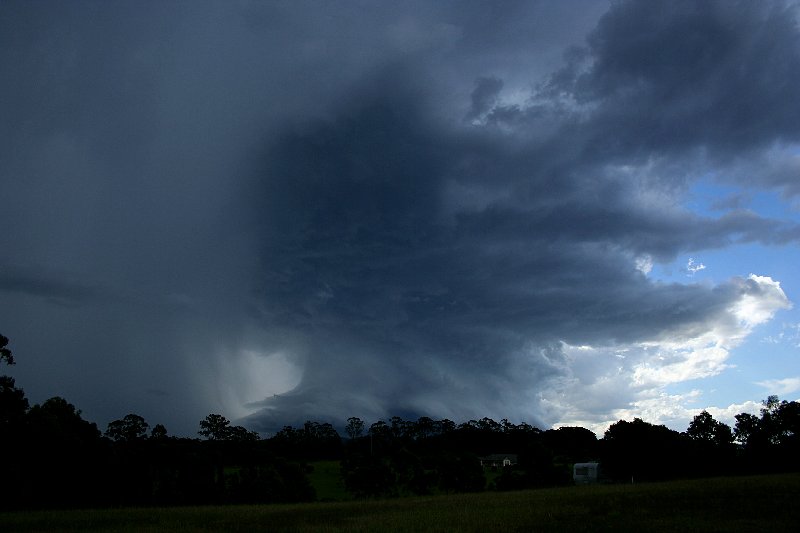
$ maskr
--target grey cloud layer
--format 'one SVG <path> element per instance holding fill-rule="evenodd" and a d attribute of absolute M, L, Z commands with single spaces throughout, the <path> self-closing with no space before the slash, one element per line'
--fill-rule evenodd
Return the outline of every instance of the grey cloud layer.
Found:
<path fill-rule="evenodd" d="M 447 417 L 504 416 L 547 425 L 558 420 L 541 398 L 566 372 L 562 343 L 607 346 L 657 339 L 724 320 L 732 304 L 759 289 L 740 282 L 711 286 L 652 283 L 635 265 L 643 255 L 667 263 L 683 253 L 744 243 L 796 244 L 800 231 L 793 222 L 762 217 L 737 205 L 714 218 L 680 206 L 692 181 L 713 172 L 721 180 L 796 194 L 796 178 L 782 148 L 799 140 L 800 51 L 795 9 L 780 3 L 619 2 L 607 7 L 590 1 L 577 10 L 557 3 L 412 3 L 389 7 L 378 4 L 206 3 L 42 4 L 8 3 L 0 8 L 0 59 L 10 81 L 4 85 L 0 192 L 7 201 L 0 222 L 14 229 L 1 235 L 0 290 L 8 299 L 0 331 L 23 344 L 14 353 L 38 352 L 19 382 L 41 396 L 68 374 L 70 383 L 57 389 L 97 418 L 123 416 L 126 409 L 174 423 L 221 408 L 237 381 L 219 374 L 220 365 L 238 365 L 242 349 L 285 355 L 303 368 L 301 383 L 291 392 L 257 401 L 249 422 L 261 430 L 314 418 L 427 414 Z M 68 361 L 104 369 L 89 376 L 67 371 Z M 49 322 L 49 340 L 35 337 L 36 322 Z M 743 158 L 768 161 L 769 170 L 742 166 Z M 114 393 L 102 380 L 123 382 Z"/>
<path fill-rule="evenodd" d="M 357 89 L 365 94 L 331 121 L 310 125 L 281 137 L 262 172 L 264 227 L 275 234 L 266 240 L 262 308 L 266 322 L 277 320 L 310 343 L 307 375 L 295 393 L 271 401 L 265 418 L 293 413 L 299 399 L 322 413 L 331 403 L 325 392 L 332 386 L 345 399 L 352 390 L 376 403 L 372 410 L 383 414 L 395 409 L 424 412 L 432 396 L 442 403 L 477 388 L 474 405 L 459 399 L 460 408 L 448 407 L 448 414 L 473 417 L 482 410 L 536 419 L 543 412 L 535 397 L 559 371 L 559 343 L 610 345 L 656 339 L 720 320 L 743 294 L 740 283 L 715 287 L 653 284 L 635 269 L 633 258 L 644 253 L 669 261 L 682 251 L 723 247 L 736 242 L 797 242 L 798 227 L 739 209 L 713 220 L 672 205 L 642 202 L 641 187 L 661 187 L 666 201 L 671 186 L 683 187 L 687 166 L 700 161 L 695 153 L 704 147 L 718 157 L 796 137 L 793 77 L 764 95 L 762 84 L 800 65 L 796 54 L 784 52 L 769 72 L 722 83 L 734 65 L 744 69 L 768 47 L 793 47 L 798 34 L 781 13 L 755 6 L 740 10 L 660 4 L 655 14 L 642 4 L 619 4 L 601 20 L 582 56 L 588 70 L 569 79 L 560 72 L 529 107 L 503 104 L 501 79 L 478 77 L 466 116 L 468 123 L 484 116 L 485 126 L 449 128 L 429 122 L 414 87 L 391 71 Z M 615 165 L 638 165 L 668 157 L 680 175 L 657 175 L 653 184 L 637 175 L 615 174 Z M 536 140 L 538 122 L 557 124 L 553 134 Z M 460 204 L 457 188 L 482 198 Z M 740 106 L 762 109 L 758 121 Z M 580 105 L 562 106 L 563 92 Z M 330 415 L 343 413 L 338 404 Z"/>

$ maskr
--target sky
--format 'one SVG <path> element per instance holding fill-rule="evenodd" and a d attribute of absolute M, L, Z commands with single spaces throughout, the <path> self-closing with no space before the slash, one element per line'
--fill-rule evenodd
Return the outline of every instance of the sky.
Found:
<path fill-rule="evenodd" d="M 729 425 L 739 412 L 756 412 L 767 395 L 800 399 L 800 33 L 798 2 L 571 1 L 27 1 L 1 0 L 0 22 L 0 333 L 10 338 L 17 365 L 9 369 L 32 403 L 62 395 L 102 428 L 132 411 L 178 435 L 196 435 L 199 420 L 214 412 L 264 434 L 309 420 L 341 425 L 352 415 L 371 422 L 393 416 L 447 418 L 457 422 L 486 417 L 549 427 L 580 425 L 601 434 L 612 422 L 635 417 L 683 431 L 702 408 Z"/>

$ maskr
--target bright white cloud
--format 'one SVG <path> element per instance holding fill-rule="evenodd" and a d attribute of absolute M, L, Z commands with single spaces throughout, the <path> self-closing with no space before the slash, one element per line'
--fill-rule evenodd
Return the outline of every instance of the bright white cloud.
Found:
<path fill-rule="evenodd" d="M 721 344 L 727 339 L 720 339 L 715 331 L 711 331 L 697 339 L 688 340 L 685 344 L 673 343 L 654 343 L 649 351 L 655 355 L 634 366 L 632 378 L 635 385 L 644 387 L 663 386 L 695 379 L 705 378 L 718 374 L 729 366 L 725 364 L 730 352 Z"/>
<path fill-rule="evenodd" d="M 783 309 L 791 309 L 792 305 L 781 288 L 780 282 L 773 280 L 769 277 L 750 274 L 747 280 L 737 280 L 736 282 L 743 294 L 732 310 L 734 315 L 746 327 L 746 335 L 752 327 L 770 320 L 776 311 Z"/>
<path fill-rule="evenodd" d="M 620 419 L 641 418 L 652 423 L 663 424 L 682 431 L 690 420 L 704 408 L 691 405 L 701 400 L 702 393 L 698 388 L 686 394 L 667 394 L 667 386 L 710 377 L 719 374 L 731 366 L 727 363 L 731 350 L 742 343 L 755 327 L 771 319 L 778 310 L 791 308 L 791 304 L 777 281 L 768 277 L 751 274 L 747 279 L 735 278 L 731 283 L 741 293 L 736 303 L 713 319 L 679 331 L 671 331 L 657 339 L 621 346 L 592 347 L 563 345 L 566 376 L 557 383 L 548 398 L 559 412 L 559 425 L 581 425 L 601 434 L 611 424 Z M 747 402 L 725 408 L 706 408 L 712 415 L 731 425 L 735 422 L 733 416 L 741 412 L 757 412 L 760 404 Z M 800 389 L 800 378 L 759 382 L 773 393 L 783 395 Z"/>
<path fill-rule="evenodd" d="M 223 378 L 217 381 L 218 386 L 209 392 L 225 412 L 223 414 L 233 419 L 241 418 L 250 414 L 255 410 L 253 406 L 264 399 L 289 392 L 297 386 L 303 375 L 302 367 L 295 357 L 283 352 L 265 353 L 252 349 L 241 349 L 236 354 L 220 351 L 215 373 Z"/>
<path fill-rule="evenodd" d="M 775 394 L 782 396 L 793 393 L 800 390 L 800 377 L 791 377 L 789 378 L 766 380 L 756 382 L 756 384 L 765 388 L 769 394 Z"/>
<path fill-rule="evenodd" d="M 686 266 L 686 270 L 688 271 L 688 276 L 694 276 L 694 274 L 707 268 L 704 264 L 700 262 L 696 262 L 694 258 L 689 258 L 688 262 Z"/>
<path fill-rule="evenodd" d="M 653 258 L 649 255 L 643 255 L 635 259 L 635 268 L 641 272 L 646 275 L 652 271 L 653 265 Z"/>

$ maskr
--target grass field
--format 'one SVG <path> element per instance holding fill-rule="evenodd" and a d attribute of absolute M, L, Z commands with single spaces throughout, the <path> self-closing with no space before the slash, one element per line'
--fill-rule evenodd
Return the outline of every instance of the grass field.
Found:
<path fill-rule="evenodd" d="M 341 475 L 340 461 L 318 461 L 310 463 L 314 470 L 308 475 L 311 484 L 315 490 L 317 499 L 321 501 L 340 501 L 353 499 L 352 497 L 346 490 Z"/>
<path fill-rule="evenodd" d="M 390 532 L 405 531 L 459 531 L 471 532 L 502 531 L 743 531 L 764 532 L 797 531 L 800 524 L 800 474 L 729 478 L 631 485 L 586 486 L 503 493 L 496 492 L 374 501 L 358 501 L 288 505 L 61 511 L 0 514 L 0 531 L 142 531 L 146 532 L 195 531 L 284 531 L 291 532 L 370 531 Z"/>

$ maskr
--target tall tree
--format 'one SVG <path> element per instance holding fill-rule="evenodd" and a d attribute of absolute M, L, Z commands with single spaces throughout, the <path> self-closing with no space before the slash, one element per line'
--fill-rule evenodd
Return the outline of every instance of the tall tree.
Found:
<path fill-rule="evenodd" d="M 705 410 L 694 417 L 686 431 L 687 436 L 692 440 L 704 442 L 721 446 L 728 445 L 733 442 L 733 434 L 729 426 L 714 419 L 712 415 Z"/>
<path fill-rule="evenodd" d="M 778 422 L 781 433 L 781 442 L 789 442 L 800 443 L 800 403 L 793 401 L 791 402 L 783 402 L 777 415 Z"/>
<path fill-rule="evenodd" d="M 744 446 L 749 447 L 755 445 L 761 435 L 760 421 L 758 417 L 749 413 L 740 413 L 735 416 L 734 436 L 736 440 Z"/>
<path fill-rule="evenodd" d="M 161 424 L 156 424 L 151 431 L 150 438 L 157 440 L 164 440 L 168 438 L 168 434 L 167 430 L 165 426 Z"/>
<path fill-rule="evenodd" d="M 720 475 L 731 471 L 731 467 L 736 461 L 736 449 L 733 443 L 734 437 L 730 426 L 716 420 L 708 411 L 704 410 L 693 418 L 684 434 L 688 439 L 688 448 L 687 461 L 691 466 L 690 476 L 705 476 Z"/>
<path fill-rule="evenodd" d="M 260 436 L 257 432 L 249 430 L 242 426 L 230 426 L 225 436 L 225 440 L 240 442 L 254 442 L 260 440 Z"/>
<path fill-rule="evenodd" d="M 28 401 L 25 397 L 24 392 L 21 388 L 16 387 L 14 378 L 4 375 L 0 375 L 0 428 L 2 435 L 9 435 L 12 431 L 16 430 L 27 412 L 29 407 Z M 9 342 L 8 338 L 0 334 L 0 360 L 9 365 L 16 364 L 11 351 L 7 347 Z"/>
<path fill-rule="evenodd" d="M 28 410 L 29 404 L 22 389 L 15 386 L 15 379 L 9 376 L 0 375 L 0 431 L 3 435 L 7 435 L 12 431 L 12 427 L 17 427 L 22 421 Z"/>
<path fill-rule="evenodd" d="M 100 432 L 95 423 L 84 420 L 80 410 L 63 398 L 59 397 L 53 397 L 40 404 L 35 405 L 28 411 L 28 419 L 30 428 L 42 437 L 42 441 L 51 441 L 81 443 L 96 441 L 100 438 Z"/>
<path fill-rule="evenodd" d="M 23 461 L 26 465 L 24 482 L 28 485 L 27 501 L 40 505 L 74 505 L 91 501 L 101 502 L 109 493 L 106 482 L 113 473 L 105 467 L 105 447 L 96 424 L 83 419 L 80 410 L 61 397 L 54 397 L 30 408 L 26 416 L 26 424 L 28 444 Z"/>
<path fill-rule="evenodd" d="M 230 428 L 230 421 L 224 416 L 217 414 L 210 414 L 204 419 L 199 422 L 200 429 L 198 433 L 210 440 L 226 440 L 229 434 Z"/>
<path fill-rule="evenodd" d="M 426 416 L 424 416 L 419 418 L 414 426 L 415 430 L 416 437 L 424 439 L 434 434 L 436 430 L 436 428 L 434 420 Z"/>
<path fill-rule="evenodd" d="M 347 424 L 345 430 L 351 440 L 353 440 L 361 436 L 363 432 L 365 424 L 363 420 L 357 417 L 351 417 L 347 419 Z"/>
<path fill-rule="evenodd" d="M 12 354 L 11 350 L 7 348 L 9 342 L 8 338 L 1 334 L 0 335 L 0 361 L 4 361 L 10 365 L 16 364 Z"/>
<path fill-rule="evenodd" d="M 200 429 L 198 433 L 210 440 L 221 441 L 235 441 L 239 442 L 260 440 L 260 437 L 257 432 L 251 431 L 241 426 L 232 426 L 229 420 L 224 416 L 217 414 L 210 414 L 199 423 Z"/>
<path fill-rule="evenodd" d="M 121 420 L 116 420 L 109 423 L 105 435 L 115 441 L 120 442 L 130 442 L 142 439 L 146 437 L 149 425 L 144 418 L 138 415 L 132 413 L 127 415 Z"/>
<path fill-rule="evenodd" d="M 800 404 L 794 402 L 780 401 L 777 395 L 771 395 L 762 402 L 760 416 L 747 413 L 736 414 L 736 424 L 734 430 L 735 437 L 744 446 L 743 465 L 751 472 L 774 472 L 797 468 L 790 465 L 796 465 L 796 457 L 800 449 Z"/>
<path fill-rule="evenodd" d="M 640 481 L 649 480 L 662 480 L 676 477 L 684 474 L 687 466 L 684 460 L 685 451 L 682 444 L 683 438 L 680 433 L 669 429 L 662 425 L 654 425 L 635 417 L 631 423 L 622 420 L 611 425 L 603 436 L 601 463 L 607 466 L 609 474 L 616 479 Z"/>

